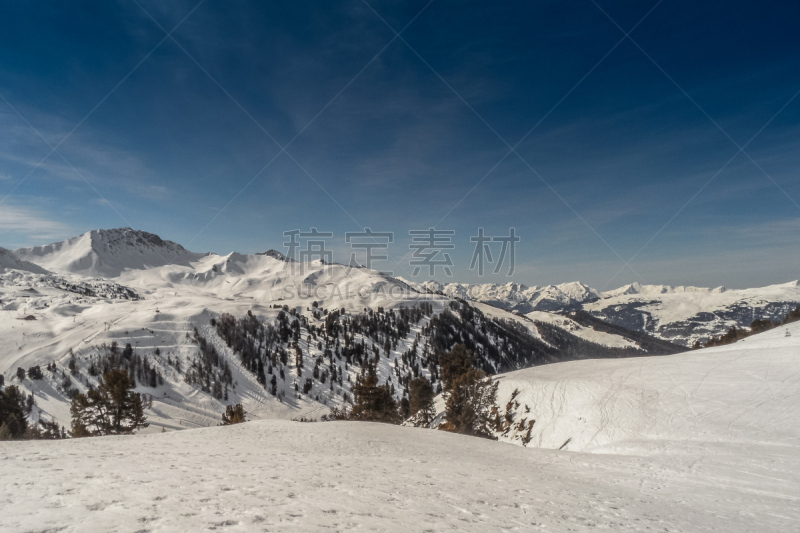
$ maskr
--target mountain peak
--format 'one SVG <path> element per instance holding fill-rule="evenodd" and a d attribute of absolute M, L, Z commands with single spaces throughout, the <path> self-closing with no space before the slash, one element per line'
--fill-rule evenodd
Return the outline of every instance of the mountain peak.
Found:
<path fill-rule="evenodd" d="M 261 255 L 269 257 L 285 262 L 292 262 L 293 260 L 288 257 L 284 254 L 274 249 L 271 249 L 265 252 L 259 252 L 254 255 Z"/>
<path fill-rule="evenodd" d="M 108 248 L 121 247 L 128 247 L 165 248 L 185 252 L 186 250 L 180 245 L 171 241 L 161 239 L 158 235 L 140 230 L 135 230 L 129 227 L 104 230 L 102 229 L 93 230 L 83 235 L 89 235 L 93 242 L 101 243 Z"/>
<path fill-rule="evenodd" d="M 46 245 L 19 249 L 13 252 L 19 259 L 30 262 L 55 272 L 107 277 L 116 277 L 126 270 L 134 270 L 161 266 L 172 263 L 181 262 L 187 257 L 196 255 L 189 252 L 179 244 L 161 238 L 157 235 L 147 232 L 126 227 L 111 229 L 95 229 L 67 240 Z"/>

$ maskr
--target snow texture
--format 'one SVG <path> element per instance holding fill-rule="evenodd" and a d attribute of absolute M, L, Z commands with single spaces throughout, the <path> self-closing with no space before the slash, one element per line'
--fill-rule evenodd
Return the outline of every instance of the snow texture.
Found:
<path fill-rule="evenodd" d="M 556 447 L 563 437 L 573 438 L 562 451 L 529 448 L 426 429 L 351 422 L 307 423 L 271 420 L 232 426 L 156 434 L 60 441 L 0 443 L 3 512 L 0 527 L 4 531 L 307 531 L 326 530 L 405 531 L 726 531 L 792 532 L 800 519 L 800 463 L 797 400 L 800 388 L 800 327 L 795 323 L 788 338 L 783 329 L 748 338 L 744 343 L 670 356 L 604 361 L 580 361 L 539 367 L 499 376 L 502 397 L 519 388 L 518 401 L 529 404 L 541 430 L 536 443 Z"/>

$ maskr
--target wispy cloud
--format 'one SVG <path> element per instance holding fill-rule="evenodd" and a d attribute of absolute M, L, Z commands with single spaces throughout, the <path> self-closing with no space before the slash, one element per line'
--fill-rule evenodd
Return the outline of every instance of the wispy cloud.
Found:
<path fill-rule="evenodd" d="M 62 222 L 52 219 L 42 210 L 26 206 L 4 204 L 0 210 L 0 233 L 3 237 L 3 245 L 15 246 L 27 244 L 32 241 L 55 240 L 71 237 L 75 232 L 70 226 Z"/>
<path fill-rule="evenodd" d="M 62 180 L 83 182 L 87 179 L 93 186 L 105 189 L 112 187 L 148 200 L 161 199 L 169 194 L 169 188 L 156 184 L 157 178 L 154 171 L 146 164 L 140 156 L 126 149 L 114 146 L 113 139 L 85 125 L 53 153 L 43 160 L 51 149 L 49 145 L 56 146 L 65 133 L 67 123 L 64 119 L 21 104 L 18 109 L 35 128 L 41 136 L 9 109 L 0 110 L 0 125 L 7 134 L 0 143 L 0 166 L 3 161 L 18 168 L 18 180 L 38 166 L 34 173 L 40 173 Z M 10 174 L 0 168 L 0 181 L 13 181 Z"/>

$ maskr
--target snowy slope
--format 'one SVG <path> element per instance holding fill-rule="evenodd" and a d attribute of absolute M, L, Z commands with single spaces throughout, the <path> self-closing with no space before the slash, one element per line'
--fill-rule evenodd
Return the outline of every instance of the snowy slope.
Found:
<path fill-rule="evenodd" d="M 800 517 L 800 461 L 796 401 L 800 384 L 800 325 L 762 334 L 733 345 L 666 357 L 563 363 L 499 376 L 501 404 L 517 389 L 518 413 L 536 419 L 534 439 L 528 448 L 427 430 L 371 424 L 258 421 L 235 427 L 58 442 L 0 442 L 5 464 L 0 473 L 4 511 L 0 516 L 0 529 L 11 531 L 142 531 L 199 531 L 208 529 L 306 531 L 326 528 L 395 531 L 439 530 L 480 531 L 506 529 L 554 531 L 607 529 L 617 531 L 792 531 Z M 534 449 L 535 444 L 555 448 L 572 437 L 564 452 Z"/>
<path fill-rule="evenodd" d="M 639 346 L 633 341 L 622 336 L 596 330 L 590 327 L 584 326 L 566 316 L 540 311 L 533 311 L 524 316 L 530 320 L 545 322 L 558 326 L 575 335 L 585 340 L 606 346 L 621 348 L 630 347 L 635 348 Z"/>
<path fill-rule="evenodd" d="M 15 254 L 8 250 L 0 247 L 0 270 L 5 269 L 11 269 L 38 274 L 48 274 L 47 270 L 35 264 L 18 258 Z"/>
<path fill-rule="evenodd" d="M 474 307 L 481 310 L 487 317 L 514 321 L 526 327 L 533 336 L 542 339 L 541 335 L 534 322 L 539 321 L 555 325 L 582 339 L 604 346 L 619 348 L 637 348 L 638 344 L 622 336 L 595 330 L 589 327 L 585 327 L 566 316 L 542 311 L 534 311 L 524 315 L 509 312 L 485 303 L 474 302 Z"/>
<path fill-rule="evenodd" d="M 756 335 L 730 345 L 687 352 L 669 356 L 569 362 L 532 368 L 497 376 L 499 384 L 498 403 L 504 408 L 513 396 L 519 406 L 512 409 L 517 415 L 535 421 L 528 446 L 557 449 L 569 440 L 564 450 L 648 454 L 671 448 L 685 449 L 724 446 L 776 445 L 800 449 L 800 427 L 797 422 L 800 393 L 800 323 L 793 324 Z M 503 439 L 518 443 L 517 431 L 512 429 Z"/>
<path fill-rule="evenodd" d="M 0 368 L 8 384 L 17 384 L 36 395 L 34 417 L 54 418 L 64 425 L 69 425 L 69 399 L 61 387 L 65 377 L 70 375 L 68 368 L 71 353 L 75 353 L 79 374 L 71 378 L 71 385 L 83 392 L 87 387 L 87 369 L 91 361 L 103 352 L 103 347 L 116 341 L 121 348 L 129 342 L 138 354 L 145 355 L 164 377 L 166 383 L 154 388 L 141 386 L 139 390 L 154 398 L 153 408 L 146 411 L 155 429 L 215 425 L 226 404 L 240 402 L 257 417 L 289 418 L 313 413 L 317 417 L 327 412 L 327 407 L 342 404 L 342 389 L 338 386 L 333 389 L 316 384 L 310 395 L 295 396 L 291 374 L 285 381 L 279 380 L 280 400 L 270 395 L 252 373 L 241 367 L 239 359 L 216 335 L 209 325 L 211 319 L 227 312 L 239 318 L 249 311 L 272 321 L 281 310 L 269 300 L 261 303 L 249 298 L 236 299 L 212 296 L 206 293 L 194 294 L 188 291 L 154 296 L 140 301 L 83 297 L 51 287 L 26 288 L 0 285 L 0 301 L 20 303 L 0 314 L 0 328 L 4 341 L 0 347 Z M 231 390 L 228 401 L 217 400 L 184 381 L 185 373 L 197 355 L 198 348 L 192 337 L 195 327 L 231 365 L 237 387 Z M 19 380 L 14 377 L 17 367 L 45 366 L 54 361 L 59 369 L 54 375 L 46 371 L 44 381 Z M 322 351 L 308 342 L 305 332 L 301 340 L 301 346 L 310 366 Z M 394 351 L 397 356 L 407 349 L 423 323 L 411 329 L 410 339 L 401 341 Z M 383 358 L 379 371 L 383 382 L 393 374 L 390 360 Z M 280 300 L 280 304 L 305 309 L 311 303 L 306 300 Z M 181 372 L 167 363 L 167 358 L 180 362 Z M 351 366 L 349 382 L 353 382 L 358 369 Z M 363 305 L 366 301 L 358 300 L 347 305 Z M 36 320 L 19 320 L 26 315 L 34 316 Z M 311 323 L 320 325 L 321 321 L 310 317 Z M 383 304 L 403 304 L 376 300 Z"/>

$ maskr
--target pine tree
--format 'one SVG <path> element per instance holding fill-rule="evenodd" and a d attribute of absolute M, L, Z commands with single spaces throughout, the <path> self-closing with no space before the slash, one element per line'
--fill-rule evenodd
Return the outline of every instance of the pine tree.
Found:
<path fill-rule="evenodd" d="M 473 368 L 472 357 L 472 352 L 466 349 L 465 344 L 459 344 L 453 348 L 450 352 L 443 353 L 439 358 L 440 371 L 445 391 L 449 391 L 452 387 L 453 380 Z"/>
<path fill-rule="evenodd" d="M 363 379 L 359 379 L 353 389 L 355 403 L 350 416 L 352 420 L 370 421 L 392 423 L 399 423 L 400 417 L 397 407 L 397 403 L 390 393 L 389 387 L 385 385 L 378 385 L 378 378 L 374 375 L 367 375 Z"/>
<path fill-rule="evenodd" d="M 113 434 L 129 434 L 140 428 L 144 428 L 148 426 L 143 410 L 141 395 L 133 391 L 135 384 L 133 376 L 124 370 L 111 370 L 104 375 L 97 389 L 91 389 L 86 393 L 78 394 L 73 400 L 71 406 L 73 436 L 91 436 Z"/>
<path fill-rule="evenodd" d="M 27 429 L 26 410 L 26 399 L 24 394 L 17 386 L 11 385 L 0 391 L 0 440 L 17 439 L 23 437 Z"/>
<path fill-rule="evenodd" d="M 219 425 L 229 425 L 241 423 L 246 422 L 246 413 L 241 403 L 234 406 L 228 405 L 225 412 L 222 416 L 222 423 Z"/>
<path fill-rule="evenodd" d="M 471 369 L 453 380 L 451 391 L 447 394 L 446 405 L 447 424 L 440 427 L 443 429 L 464 434 L 489 438 L 493 438 L 492 430 L 494 423 L 492 410 L 496 403 L 498 383 L 493 383 L 491 379 L 486 377 L 484 372 L 476 369 Z"/>
<path fill-rule="evenodd" d="M 409 386 L 410 390 L 409 399 L 409 416 L 416 416 L 418 423 L 426 426 L 430 424 L 435 416 L 434 397 L 435 396 L 432 384 L 424 376 L 410 381 Z"/>
<path fill-rule="evenodd" d="M 442 354 L 439 358 L 446 402 L 446 423 L 441 425 L 439 429 L 470 435 L 492 438 L 493 418 L 492 412 L 496 402 L 498 383 L 493 383 L 491 378 L 487 378 L 484 372 L 473 367 L 470 353 L 463 344 L 455 347 L 452 351 Z"/>

